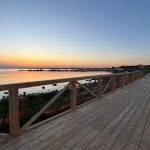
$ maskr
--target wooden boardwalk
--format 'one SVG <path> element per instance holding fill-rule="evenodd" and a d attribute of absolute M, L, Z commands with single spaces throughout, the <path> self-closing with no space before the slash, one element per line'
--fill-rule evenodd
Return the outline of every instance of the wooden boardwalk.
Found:
<path fill-rule="evenodd" d="M 119 89 L 108 95 L 94 101 L 79 108 L 75 110 L 65 114 L 57 118 L 25 133 L 0 145 L 0 150 L 54 150 L 56 149 L 67 150 L 71 149 L 76 150 L 83 150 L 81 149 L 90 150 L 150 150 L 150 76 L 149 74 L 144 77 L 133 82 L 124 87 Z"/>

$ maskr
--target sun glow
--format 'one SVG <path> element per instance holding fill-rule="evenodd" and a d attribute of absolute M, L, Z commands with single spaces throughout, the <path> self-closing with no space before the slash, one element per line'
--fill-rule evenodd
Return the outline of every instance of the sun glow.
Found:
<path fill-rule="evenodd" d="M 34 55 L 4 55 L 1 57 L 0 64 L 5 65 L 12 66 L 29 67 L 110 67 L 123 64 L 122 63 L 122 62 L 118 60 L 117 62 L 116 60 L 109 58 L 106 59 L 102 58 L 96 59 L 88 57 L 84 58 L 80 57 L 81 58 L 73 57 L 75 58 L 60 56 L 41 56 L 41 57 L 36 55 L 32 56 Z"/>

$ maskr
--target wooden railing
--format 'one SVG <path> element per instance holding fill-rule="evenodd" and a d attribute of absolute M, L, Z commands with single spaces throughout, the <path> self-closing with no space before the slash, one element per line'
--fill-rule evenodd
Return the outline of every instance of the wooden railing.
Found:
<path fill-rule="evenodd" d="M 21 83 L 0 85 L 0 91 L 9 91 L 9 117 L 10 121 L 9 125 L 10 129 L 10 134 L 13 138 L 14 137 L 18 135 L 24 130 L 28 128 L 40 115 L 44 112 L 69 88 L 70 88 L 71 94 L 71 109 L 76 109 L 77 105 L 77 88 L 81 87 L 82 88 L 88 92 L 93 96 L 96 98 L 99 98 L 105 94 L 109 86 L 111 85 L 111 91 L 115 90 L 118 87 L 122 87 L 127 84 L 143 76 L 143 72 L 136 71 L 136 72 L 113 74 L 104 75 L 88 76 L 73 78 L 60 79 L 32 82 Z M 65 83 L 63 82 L 68 82 L 68 84 L 61 90 L 45 105 L 20 129 L 19 110 L 18 90 L 22 88 L 26 88 L 30 87 L 46 85 L 60 83 Z M 85 84 L 82 84 L 78 81 L 82 80 L 86 80 L 84 79 L 95 79 L 97 82 L 96 93 L 89 89 Z M 102 89 L 102 82 L 103 78 L 108 78 L 106 77 L 110 77 L 110 78 L 107 84 Z M 118 77 L 122 78 L 121 79 L 120 78 L 118 82 Z"/>

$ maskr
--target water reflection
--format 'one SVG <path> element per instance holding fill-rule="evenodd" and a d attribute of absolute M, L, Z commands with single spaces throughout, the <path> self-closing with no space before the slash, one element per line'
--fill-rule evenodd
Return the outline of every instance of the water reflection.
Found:
<path fill-rule="evenodd" d="M 6 70 L 1 69 L 0 72 L 0 84 L 16 83 L 25 82 L 33 81 L 46 80 L 56 79 L 65 78 L 75 77 L 86 76 L 94 75 L 111 74 L 108 72 L 102 72 L 104 71 L 96 72 L 51 72 L 47 71 L 35 72 L 23 71 L 19 71 L 14 69 L 10 69 Z M 54 90 L 59 90 L 63 88 L 66 83 L 61 83 L 54 86 L 55 85 L 49 85 L 43 86 L 46 88 L 42 88 L 42 86 L 28 88 L 24 89 L 20 89 L 19 92 L 21 94 L 25 91 L 29 94 L 39 92 L 48 92 Z M 0 99 L 3 95 L 4 97 L 4 92 L 0 92 Z M 6 97 L 9 94 L 5 94 Z"/>

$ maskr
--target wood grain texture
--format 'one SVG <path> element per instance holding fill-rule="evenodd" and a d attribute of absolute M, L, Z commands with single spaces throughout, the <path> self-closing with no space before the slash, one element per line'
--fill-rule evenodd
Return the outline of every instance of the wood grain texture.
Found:
<path fill-rule="evenodd" d="M 19 106 L 18 93 L 18 89 L 12 89 L 14 90 L 9 90 L 9 111 L 10 127 L 10 135 L 13 137 L 17 136 L 18 134 L 19 136 L 20 130 L 20 126 L 19 111 Z"/>

